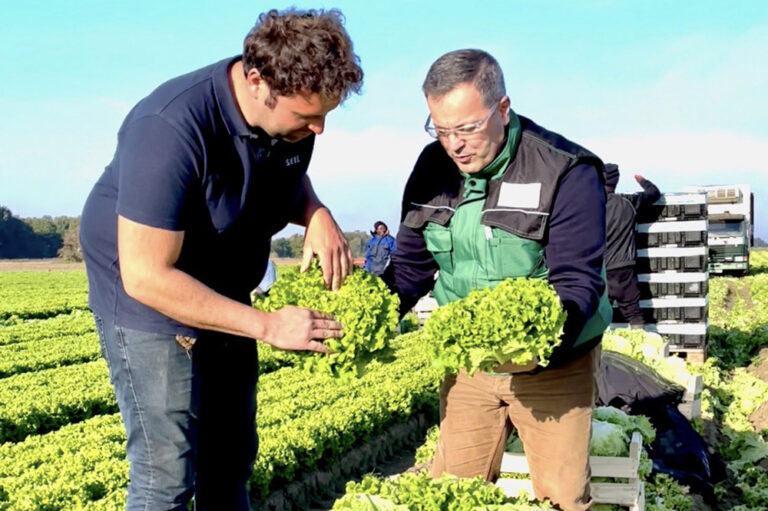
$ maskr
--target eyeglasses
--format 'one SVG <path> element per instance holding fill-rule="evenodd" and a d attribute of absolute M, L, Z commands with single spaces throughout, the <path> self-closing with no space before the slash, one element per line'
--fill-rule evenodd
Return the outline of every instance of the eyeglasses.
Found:
<path fill-rule="evenodd" d="M 428 115 L 424 127 L 425 131 L 433 138 L 447 138 L 452 134 L 461 139 L 469 139 L 481 134 L 484 130 L 486 121 L 498 110 L 498 104 L 495 104 L 484 117 L 477 121 L 452 128 L 447 128 L 437 127 L 431 124 L 431 115 Z"/>

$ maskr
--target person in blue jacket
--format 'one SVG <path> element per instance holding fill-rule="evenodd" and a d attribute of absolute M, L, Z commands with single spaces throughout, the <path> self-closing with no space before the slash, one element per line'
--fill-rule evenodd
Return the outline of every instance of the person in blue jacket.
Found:
<path fill-rule="evenodd" d="M 374 225 L 374 229 L 371 233 L 372 237 L 366 245 L 366 255 L 365 270 L 376 275 L 381 275 L 389 263 L 392 254 L 396 249 L 396 241 L 389 233 L 387 225 L 381 221 L 377 221 Z"/>

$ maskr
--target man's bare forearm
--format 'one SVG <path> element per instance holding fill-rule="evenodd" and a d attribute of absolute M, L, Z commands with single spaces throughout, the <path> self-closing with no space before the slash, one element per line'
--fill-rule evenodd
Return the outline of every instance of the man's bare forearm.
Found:
<path fill-rule="evenodd" d="M 133 275 L 130 286 L 126 285 L 126 290 L 131 297 L 144 304 L 181 323 L 198 329 L 213 330 L 230 334 L 260 339 L 264 339 L 268 315 L 251 307 L 221 295 L 188 274 L 176 268 L 172 267 L 148 271 L 140 276 Z"/>
<path fill-rule="evenodd" d="M 214 330 L 231 334 L 264 339 L 268 333 L 264 330 L 269 326 L 269 316 L 246 305 L 221 295 L 190 275 L 176 268 L 175 264 L 179 257 L 184 237 L 184 232 L 165 230 L 144 225 L 118 216 L 118 251 L 121 277 L 126 293 L 134 299 L 181 323 L 195 328 Z"/>

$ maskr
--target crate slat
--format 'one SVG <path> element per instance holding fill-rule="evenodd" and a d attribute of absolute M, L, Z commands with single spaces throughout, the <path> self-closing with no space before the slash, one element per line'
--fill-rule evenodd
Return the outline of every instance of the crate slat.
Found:
<path fill-rule="evenodd" d="M 592 498 L 596 503 L 621 505 L 629 507 L 633 511 L 644 511 L 644 485 L 641 481 L 634 484 L 606 483 L 590 483 L 590 491 Z M 507 496 L 516 497 L 522 491 L 526 491 L 530 496 L 534 496 L 531 479 L 505 479 L 501 478 L 496 482 L 496 486 L 501 488 Z"/>
<path fill-rule="evenodd" d="M 701 394 L 703 386 L 702 375 L 690 375 L 689 381 L 686 386 L 686 389 L 683 395 L 683 401 L 686 402 L 695 400 L 700 399 Z"/>
<path fill-rule="evenodd" d="M 701 400 L 697 400 L 695 401 L 679 403 L 678 408 L 679 412 L 686 418 L 690 420 L 694 418 L 700 417 L 701 413 Z"/>
<path fill-rule="evenodd" d="M 644 485 L 638 478 L 639 463 L 642 446 L 642 438 L 639 432 L 634 432 L 629 445 L 629 457 L 614 457 L 590 456 L 589 460 L 592 477 L 599 477 L 622 478 L 627 479 L 628 483 L 590 483 L 592 497 L 596 503 L 614 504 L 627 506 L 633 511 L 644 511 Z M 524 454 L 504 453 L 501 466 L 501 473 L 518 473 L 529 474 L 530 470 Z M 502 488 L 507 495 L 515 496 L 523 489 L 533 496 L 532 483 L 529 479 L 506 479 L 502 478 L 497 481 L 496 485 Z"/>
<path fill-rule="evenodd" d="M 605 503 L 616 504 L 626 506 L 634 506 L 638 500 L 639 486 L 637 480 L 633 483 L 622 484 L 618 483 L 591 483 L 590 485 L 592 498 L 598 503 Z"/>
<path fill-rule="evenodd" d="M 608 477 L 631 478 L 637 476 L 637 465 L 633 466 L 632 462 L 630 457 L 604 457 L 590 456 L 590 466 L 593 477 Z M 501 473 L 530 473 L 529 465 L 524 454 L 510 453 L 505 453 L 502 458 Z"/>

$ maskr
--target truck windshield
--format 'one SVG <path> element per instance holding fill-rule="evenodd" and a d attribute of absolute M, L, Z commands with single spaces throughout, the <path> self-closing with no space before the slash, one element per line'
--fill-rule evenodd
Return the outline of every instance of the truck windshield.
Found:
<path fill-rule="evenodd" d="M 738 236 L 743 234 L 743 226 L 744 222 L 741 220 L 727 220 L 725 221 L 710 221 L 708 225 L 708 229 L 710 233 L 723 236 Z"/>

